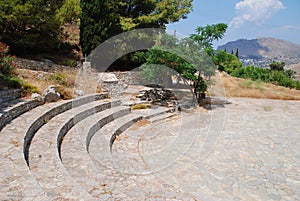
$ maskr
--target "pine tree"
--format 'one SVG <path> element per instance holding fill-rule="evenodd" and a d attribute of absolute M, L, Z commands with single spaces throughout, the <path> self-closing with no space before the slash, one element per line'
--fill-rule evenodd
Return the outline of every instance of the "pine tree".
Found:
<path fill-rule="evenodd" d="M 237 47 L 236 52 L 236 54 L 235 54 L 238 59 L 239 57 L 239 51 Z"/>
<path fill-rule="evenodd" d="M 80 44 L 85 55 L 88 54 L 96 47 L 109 38 L 123 32 L 137 28 L 165 28 L 166 24 L 178 21 L 187 17 L 187 14 L 192 10 L 192 0 L 132 0 L 128 1 L 118 0 L 114 1 L 104 0 L 100 1 L 96 0 L 92 0 L 88 1 L 81 1 L 81 5 L 82 13 L 80 21 Z"/>

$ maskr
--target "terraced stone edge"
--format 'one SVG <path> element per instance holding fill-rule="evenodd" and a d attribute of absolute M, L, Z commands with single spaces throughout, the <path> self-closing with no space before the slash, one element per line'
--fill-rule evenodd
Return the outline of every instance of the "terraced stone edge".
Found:
<path fill-rule="evenodd" d="M 35 99 L 23 103 L 3 113 L 0 117 L 0 131 L 9 123 L 14 119 L 19 116 L 39 106 L 44 104 L 45 103 L 44 99 L 38 100 L 39 99 Z"/>
<path fill-rule="evenodd" d="M 79 122 L 88 117 L 92 115 L 113 107 L 121 105 L 121 101 L 119 100 L 117 100 L 115 101 L 103 103 L 94 107 L 90 108 L 75 115 L 64 124 L 61 128 L 58 134 L 57 141 L 57 147 L 60 160 L 62 160 L 61 155 L 61 147 L 65 136 L 71 128 Z"/>
<path fill-rule="evenodd" d="M 24 138 L 23 150 L 24 158 L 26 162 L 28 167 L 30 167 L 29 164 L 29 150 L 31 142 L 34 137 L 36 132 L 44 125 L 49 122 L 52 118 L 73 108 L 75 108 L 87 103 L 98 100 L 108 98 L 108 93 L 103 93 L 105 94 L 95 94 L 89 95 L 82 97 L 77 98 L 61 104 L 51 109 L 42 115 L 37 119 L 33 122 L 27 131 Z"/>
<path fill-rule="evenodd" d="M 127 129 L 137 122 L 143 119 L 143 117 L 141 116 L 139 116 L 125 123 L 114 132 L 111 137 L 110 142 L 110 151 L 112 154 L 112 147 L 115 140 L 117 136 L 118 136 L 122 133 Z"/>
<path fill-rule="evenodd" d="M 91 127 L 88 132 L 86 139 L 86 149 L 88 153 L 89 151 L 89 146 L 91 141 L 93 137 L 96 133 L 98 131 L 105 125 L 113 121 L 118 118 L 119 118 L 128 114 L 130 114 L 131 110 L 130 108 L 126 108 L 126 109 L 121 110 L 107 116 L 103 118 L 102 118 Z"/>

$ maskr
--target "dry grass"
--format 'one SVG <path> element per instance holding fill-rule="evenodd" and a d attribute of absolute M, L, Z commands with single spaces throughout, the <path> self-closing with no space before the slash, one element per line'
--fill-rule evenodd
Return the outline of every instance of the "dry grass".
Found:
<path fill-rule="evenodd" d="M 287 100 L 300 100 L 300 90 L 291 89 L 267 83 L 253 81 L 229 76 L 223 73 L 219 73 L 218 75 L 214 77 L 215 85 L 211 87 L 209 91 L 210 95 L 217 96 L 237 97 L 260 98 L 274 99 Z M 224 87 L 225 90 L 223 90 L 223 85 Z"/>
<path fill-rule="evenodd" d="M 25 69 L 16 69 L 16 74 L 26 82 L 33 86 L 37 86 L 37 92 L 41 94 L 42 94 L 45 89 L 49 86 L 51 85 L 55 85 L 56 86 L 58 91 L 62 96 L 63 99 L 70 99 L 74 97 L 73 92 L 75 82 L 77 73 L 78 71 L 77 69 L 67 70 L 67 69 L 57 73 L 49 73 L 41 71 L 36 71 Z"/>
<path fill-rule="evenodd" d="M 139 104 L 132 106 L 132 109 L 135 110 L 143 109 L 147 109 L 147 105 L 143 104 Z"/>

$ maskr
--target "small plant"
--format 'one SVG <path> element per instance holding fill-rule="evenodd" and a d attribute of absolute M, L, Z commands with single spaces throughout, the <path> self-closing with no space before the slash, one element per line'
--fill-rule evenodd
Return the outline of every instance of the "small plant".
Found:
<path fill-rule="evenodd" d="M 254 81 L 249 80 L 245 80 L 245 81 L 241 83 L 241 87 L 246 88 L 252 88 L 253 82 Z"/>
<path fill-rule="evenodd" d="M 21 90 L 22 96 L 26 96 L 33 93 L 38 93 L 38 91 L 37 87 L 32 85 L 28 83 L 23 83 Z"/>
<path fill-rule="evenodd" d="M 138 105 L 134 105 L 132 108 L 133 110 L 146 109 L 147 109 L 147 106 L 144 104 L 136 104 Z"/>
<path fill-rule="evenodd" d="M 255 84 L 256 89 L 257 89 L 261 92 L 263 92 L 265 90 L 262 85 L 260 81 L 259 83 L 258 80 Z"/>
<path fill-rule="evenodd" d="M 0 74 L 4 76 L 8 76 L 12 74 L 15 67 L 14 62 L 13 64 L 14 58 L 14 57 L 8 54 L 9 50 L 9 46 L 1 42 L 0 43 Z"/>
<path fill-rule="evenodd" d="M 50 80 L 55 82 L 57 84 L 61 85 L 65 85 L 67 83 L 67 79 L 66 75 L 65 75 L 61 73 L 54 73 L 54 74 L 50 76 Z"/>
<path fill-rule="evenodd" d="M 3 78 L 3 79 L 8 87 L 15 88 L 20 88 L 22 85 L 22 80 L 19 78 L 12 75 L 10 75 Z"/>

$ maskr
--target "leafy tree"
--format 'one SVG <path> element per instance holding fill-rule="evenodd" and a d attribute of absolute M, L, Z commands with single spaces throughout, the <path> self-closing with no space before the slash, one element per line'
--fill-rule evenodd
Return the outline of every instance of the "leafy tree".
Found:
<path fill-rule="evenodd" d="M 270 69 L 273 70 L 283 71 L 284 70 L 285 62 L 280 62 L 274 61 L 270 64 L 269 65 Z"/>
<path fill-rule="evenodd" d="M 103 0 L 101 1 L 95 0 L 89 1 L 81 1 L 80 6 L 81 4 L 82 14 L 80 20 L 80 44 L 83 50 L 84 54 L 88 54 L 101 43 L 111 37 L 125 31 L 131 30 L 135 28 L 165 28 L 166 24 L 173 22 L 175 22 L 187 17 L 187 14 L 192 10 L 192 0 L 130 0 L 126 1 L 120 0 L 115 1 Z"/>
<path fill-rule="evenodd" d="M 222 71 L 227 71 L 225 72 L 230 73 L 236 69 L 242 67 L 242 64 L 237 57 L 224 51 L 221 50 L 216 52 L 213 58 L 215 63 L 218 67 L 218 69 Z"/>
<path fill-rule="evenodd" d="M 12 52 L 39 51 L 45 51 L 49 49 L 57 48 L 59 44 L 60 30 L 60 24 L 56 17 L 56 13 L 58 8 L 62 6 L 63 1 L 57 0 L 50 0 L 46 1 L 40 0 L 0 0 L 0 30 L 1 40 L 11 46 Z"/>
<path fill-rule="evenodd" d="M 196 28 L 196 33 L 191 35 L 190 38 L 194 40 L 196 42 L 202 47 L 206 50 L 209 55 L 213 55 L 214 51 L 213 50 L 213 41 L 217 41 L 221 39 L 224 35 L 226 31 L 227 27 L 227 24 L 221 23 L 218 24 L 208 25 L 204 27 L 199 26 L 199 27 Z"/>
<path fill-rule="evenodd" d="M 191 85 L 193 88 L 194 93 L 199 101 L 207 89 L 209 79 L 215 72 L 215 64 L 213 63 L 212 56 L 214 51 L 212 45 L 213 40 L 220 40 L 225 33 L 227 26 L 226 24 L 218 24 L 216 25 L 209 25 L 205 27 L 198 27 L 196 30 L 197 34 L 193 34 L 188 38 L 184 38 L 180 40 L 173 36 L 164 35 L 161 39 L 159 46 L 155 46 L 147 52 L 141 52 L 136 54 L 137 58 L 145 58 L 145 65 L 142 66 L 142 75 L 148 79 L 158 78 L 162 75 L 162 79 L 166 79 L 167 69 L 163 69 L 158 66 L 152 65 L 149 68 L 149 64 L 157 64 L 165 66 L 175 70 L 178 73 L 184 78 L 190 81 Z"/>
<path fill-rule="evenodd" d="M 65 2 L 59 9 L 56 14 L 56 18 L 60 21 L 61 24 L 70 23 L 70 24 L 75 23 L 79 24 L 81 12 L 80 4 L 80 0 L 65 0 Z"/>

